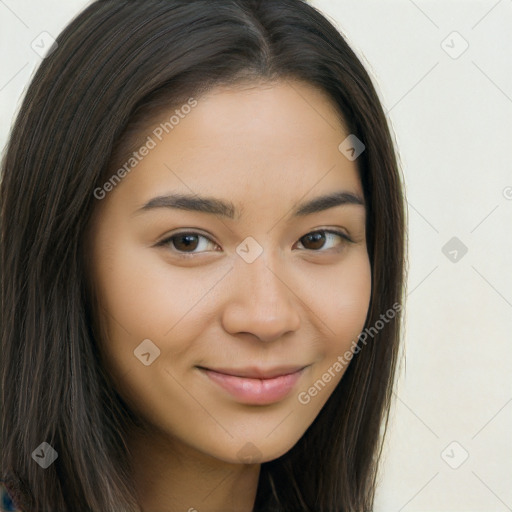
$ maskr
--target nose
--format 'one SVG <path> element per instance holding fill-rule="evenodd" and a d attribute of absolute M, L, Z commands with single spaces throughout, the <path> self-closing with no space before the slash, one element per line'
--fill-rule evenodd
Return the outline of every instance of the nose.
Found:
<path fill-rule="evenodd" d="M 231 295 L 226 302 L 222 317 L 224 329 L 231 334 L 248 333 L 258 338 L 262 341 L 269 342 L 280 339 L 286 334 L 298 331 L 300 324 L 300 318 L 299 309 L 300 301 L 291 284 L 287 282 L 283 271 L 271 269 L 263 257 L 259 257 L 250 264 L 242 260 L 236 263 L 231 278 L 236 282 L 229 288 Z"/>

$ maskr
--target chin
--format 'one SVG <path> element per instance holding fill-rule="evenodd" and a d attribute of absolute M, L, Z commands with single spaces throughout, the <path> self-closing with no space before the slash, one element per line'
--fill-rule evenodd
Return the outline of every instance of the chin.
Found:
<path fill-rule="evenodd" d="M 270 441 L 268 437 L 263 436 L 259 437 L 252 436 L 251 441 L 248 437 L 246 440 L 237 439 L 232 441 L 228 451 L 218 447 L 213 451 L 210 451 L 210 455 L 225 462 L 233 464 L 259 464 L 271 461 L 280 457 L 289 451 L 299 440 L 302 434 L 298 433 L 290 433 L 289 437 L 285 438 L 281 434 L 280 438 Z"/>

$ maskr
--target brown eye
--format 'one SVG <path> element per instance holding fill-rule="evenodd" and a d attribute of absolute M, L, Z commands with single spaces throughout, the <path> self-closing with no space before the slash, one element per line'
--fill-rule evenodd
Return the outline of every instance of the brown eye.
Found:
<path fill-rule="evenodd" d="M 173 242 L 173 246 L 177 249 L 181 251 L 193 251 L 197 248 L 198 244 L 198 236 L 194 234 L 184 234 L 180 235 L 177 235 L 172 238 Z"/>
<path fill-rule="evenodd" d="M 218 250 L 218 245 L 206 236 L 196 232 L 181 232 L 168 237 L 157 244 L 183 257 L 191 256 L 205 252 Z M 341 246 L 352 241 L 344 232 L 332 230 L 317 230 L 306 235 L 300 238 L 299 242 L 307 251 L 320 252 L 326 252 L 330 249 L 336 250 L 338 246 Z M 334 243 L 336 239 L 341 240 L 341 243 Z"/>
<path fill-rule="evenodd" d="M 196 254 L 202 252 L 207 249 L 209 244 L 217 245 L 207 237 L 198 233 L 192 232 L 180 232 L 182 233 L 175 234 L 161 241 L 156 245 L 167 247 L 173 252 L 180 254 Z M 202 250 L 197 251 L 198 248 Z"/>
<path fill-rule="evenodd" d="M 319 249 L 323 249 L 327 241 L 331 241 L 337 237 L 338 239 L 342 238 L 342 244 L 345 242 L 351 242 L 350 238 L 345 234 L 346 233 L 330 230 L 319 230 L 309 233 L 302 237 L 299 241 L 307 250 L 311 250 L 317 252 L 326 252 L 324 251 L 319 251 Z M 335 245 L 341 245 L 340 243 Z M 329 249 L 333 247 L 328 247 Z"/>

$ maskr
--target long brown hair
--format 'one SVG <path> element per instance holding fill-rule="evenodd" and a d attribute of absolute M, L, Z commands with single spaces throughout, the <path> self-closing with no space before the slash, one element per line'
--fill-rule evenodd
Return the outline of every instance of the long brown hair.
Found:
<path fill-rule="evenodd" d="M 129 476 L 125 430 L 138 420 L 114 389 L 100 361 L 94 299 L 88 285 L 86 232 L 97 201 L 93 192 L 111 176 L 113 158 L 130 143 L 139 126 L 158 110 L 200 95 L 218 85 L 248 80 L 302 79 L 329 93 L 350 132 L 366 145 L 357 162 L 367 207 L 367 244 L 372 272 L 372 294 L 365 327 L 374 327 L 384 313 L 403 301 L 405 282 L 405 207 L 398 163 L 388 124 L 370 77 L 341 34 L 320 12 L 302 0 L 97 0 L 76 17 L 57 38 L 57 49 L 43 60 L 31 82 L 14 125 L 3 160 L 0 191 L 1 267 L 1 476 L 23 511 L 130 512 L 140 511 Z M 372 510 L 377 470 L 389 409 L 400 338 L 401 312 L 395 307 L 396 315 L 356 352 L 342 379 L 309 429 L 291 450 L 278 459 L 262 464 L 254 511 L 294 511 L 334 512 Z M 59 453 L 54 463 L 44 470 L 32 460 L 32 453 L 44 441 Z"/>

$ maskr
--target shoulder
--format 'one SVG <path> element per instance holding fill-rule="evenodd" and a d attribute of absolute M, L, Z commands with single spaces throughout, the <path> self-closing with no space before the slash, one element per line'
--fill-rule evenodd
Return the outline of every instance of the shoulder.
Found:
<path fill-rule="evenodd" d="M 0 512 L 22 512 L 21 510 L 16 508 L 4 484 L 0 481 Z"/>

